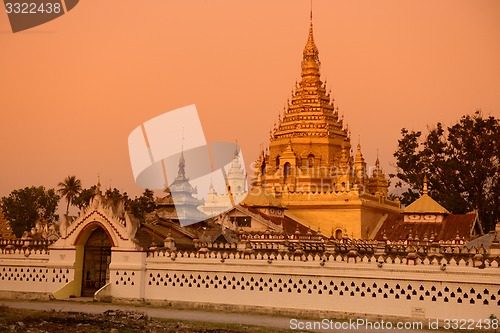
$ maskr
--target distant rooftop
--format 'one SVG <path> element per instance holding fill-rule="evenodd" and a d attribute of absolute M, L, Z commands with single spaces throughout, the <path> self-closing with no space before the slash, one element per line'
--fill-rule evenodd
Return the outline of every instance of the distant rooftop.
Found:
<path fill-rule="evenodd" d="M 403 210 L 403 213 L 429 213 L 446 214 L 450 214 L 450 212 L 429 196 L 428 193 L 427 177 L 424 175 L 423 195 Z"/>
<path fill-rule="evenodd" d="M 402 213 L 431 213 L 450 214 L 450 212 L 433 199 L 426 193 L 404 209 Z"/>

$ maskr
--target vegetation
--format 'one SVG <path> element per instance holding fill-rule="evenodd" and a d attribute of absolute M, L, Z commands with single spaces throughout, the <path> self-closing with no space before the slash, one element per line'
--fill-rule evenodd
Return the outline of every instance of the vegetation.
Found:
<path fill-rule="evenodd" d="M 427 175 L 431 196 L 451 212 L 456 213 L 465 213 L 477 209 L 483 226 L 487 230 L 491 230 L 500 217 L 500 121 L 492 116 L 485 117 L 478 111 L 471 115 L 465 115 L 454 125 L 445 129 L 441 122 L 432 127 L 424 138 L 421 131 L 410 131 L 404 128 L 401 131 L 402 137 L 399 141 L 398 150 L 393 154 L 397 159 L 397 173 L 390 176 L 397 179 L 396 186 L 405 189 L 400 198 L 401 202 L 406 205 L 417 199 L 422 192 L 423 176 Z"/>
<path fill-rule="evenodd" d="M 70 206 L 74 200 L 79 194 L 82 188 L 80 179 L 78 179 L 74 176 L 67 176 L 64 181 L 58 184 L 59 187 L 58 192 L 62 197 L 66 199 L 67 203 L 66 215 L 68 215 Z"/>
<path fill-rule="evenodd" d="M 122 200 L 123 200 L 125 205 L 127 204 L 129 200 L 128 195 L 125 191 L 123 194 L 117 189 L 115 188 L 111 189 L 109 189 L 105 191 L 105 197 L 109 199 L 108 200 L 112 201 L 113 204 L 116 205 Z"/>
<path fill-rule="evenodd" d="M 79 192 L 78 196 L 74 197 L 73 204 L 80 209 L 81 209 L 88 206 L 96 191 L 97 187 L 96 185 L 91 186 L 93 187 L 83 189 Z"/>
<path fill-rule="evenodd" d="M 156 205 L 154 192 L 152 190 L 146 189 L 141 196 L 131 199 L 128 196 L 127 192 L 122 193 L 117 188 L 105 190 L 104 196 L 110 200 L 114 205 L 118 204 L 120 200 L 124 200 L 125 209 L 131 212 L 136 217 L 141 220 L 144 220 L 146 214 L 155 210 L 157 206 Z M 74 204 L 81 209 L 88 206 L 95 193 L 97 187 L 95 185 L 89 188 L 81 190 L 79 195 L 74 200 Z"/>
<path fill-rule="evenodd" d="M 54 189 L 46 189 L 42 186 L 35 187 L 34 186 L 12 191 L 7 197 L 2 197 L 0 205 L 5 217 L 10 223 L 12 230 L 17 237 L 21 237 L 24 231 L 28 231 L 35 226 L 36 222 L 40 219 L 50 223 L 58 220 L 58 215 L 55 214 L 60 197 L 56 193 Z"/>
<path fill-rule="evenodd" d="M 8 196 L 1 198 L 0 203 L 0 208 L 3 212 L 5 217 L 9 222 L 13 232 L 17 237 L 21 237 L 25 231 L 30 231 L 39 219 L 49 223 L 58 221 L 59 217 L 56 212 L 61 197 L 66 199 L 66 214 L 70 213 L 68 208 L 72 205 L 81 209 L 89 205 L 97 190 L 97 186 L 94 185 L 89 188 L 82 188 L 81 181 L 74 176 L 67 176 L 64 180 L 58 184 L 58 190 L 50 189 L 46 190 L 43 186 L 35 187 L 28 187 L 12 191 Z M 146 189 L 141 196 L 131 199 L 128 196 L 126 192 L 122 193 L 117 189 L 113 189 L 108 189 L 104 194 L 106 198 L 116 205 L 122 199 L 125 208 L 141 221 L 143 221 L 147 213 L 154 211 L 156 206 L 154 191 Z"/>
<path fill-rule="evenodd" d="M 129 201 L 129 206 L 131 211 L 133 215 L 141 220 L 143 220 L 146 214 L 154 211 L 157 207 L 155 200 L 154 192 L 152 190 L 146 189 L 141 196 Z"/>

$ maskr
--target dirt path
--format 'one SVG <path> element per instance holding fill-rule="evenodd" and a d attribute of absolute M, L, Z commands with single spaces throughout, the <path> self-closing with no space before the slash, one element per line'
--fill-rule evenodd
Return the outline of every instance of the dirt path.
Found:
<path fill-rule="evenodd" d="M 68 301 L 38 301 L 0 300 L 0 306 L 4 306 L 12 308 L 20 309 L 44 311 L 77 312 L 91 314 L 101 314 L 106 311 L 110 310 L 129 311 L 133 312 L 137 311 L 144 313 L 150 317 L 183 321 L 197 321 L 209 323 L 218 323 L 257 326 L 294 332 L 357 332 L 355 333 L 391 331 L 387 329 L 367 329 L 363 327 L 359 327 L 355 329 L 340 329 L 336 330 L 308 329 L 304 326 L 300 327 L 300 323 L 304 324 L 307 320 L 301 320 L 294 323 L 290 317 L 276 317 L 256 314 L 228 313 L 208 311 L 201 311 L 185 309 L 180 310 L 147 306 L 132 306 L 120 304 Z M 409 333 L 428 333 L 435 332 L 426 328 L 425 323 L 422 329 L 397 330 L 395 327 L 391 330 Z M 295 326 L 291 325 L 292 322 Z"/>
<path fill-rule="evenodd" d="M 130 306 L 117 304 L 97 303 L 87 302 L 83 303 L 72 301 L 28 301 L 6 300 L 0 300 L 0 306 L 6 306 L 12 308 L 33 310 L 46 311 L 77 312 L 95 314 L 99 314 L 109 310 L 134 311 L 139 311 L 144 313 L 153 318 L 174 319 L 178 320 L 233 324 L 238 324 L 256 326 L 260 326 L 278 329 L 290 329 L 289 318 L 279 317 L 272 317 L 259 315 L 213 312 L 190 310 L 179 310 L 163 308 Z"/>

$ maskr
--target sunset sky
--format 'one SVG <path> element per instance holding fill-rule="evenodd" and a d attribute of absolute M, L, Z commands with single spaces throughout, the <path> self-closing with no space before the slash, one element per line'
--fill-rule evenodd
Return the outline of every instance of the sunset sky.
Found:
<path fill-rule="evenodd" d="M 128 155 L 127 139 L 130 132 L 145 121 L 170 110 L 195 103 L 208 141 L 239 141 L 247 164 L 255 159 L 261 145 L 268 143 L 269 133 L 300 75 L 300 63 L 308 32 L 310 4 L 309 0 L 254 0 L 250 1 L 218 0 L 181 1 L 161 0 L 134 1 L 128 0 L 82 0 L 71 12 L 51 22 L 23 32 L 12 34 L 4 8 L 0 5 L 0 126 L 1 156 L 0 196 L 5 196 L 15 189 L 35 185 L 54 187 L 68 175 L 76 175 L 86 188 L 95 184 L 99 173 L 103 187 L 116 187 L 134 196 L 143 191 L 134 182 Z M 315 40 L 320 52 L 322 79 L 326 79 L 352 133 L 352 144 L 356 145 L 360 136 L 364 157 L 369 166 L 374 164 L 377 150 L 386 174 L 393 172 L 393 156 L 402 127 L 421 130 L 439 121 L 448 126 L 465 114 L 480 108 L 484 113 L 500 117 L 500 0 L 356 0 L 350 1 L 314 0 L 314 26 Z"/>

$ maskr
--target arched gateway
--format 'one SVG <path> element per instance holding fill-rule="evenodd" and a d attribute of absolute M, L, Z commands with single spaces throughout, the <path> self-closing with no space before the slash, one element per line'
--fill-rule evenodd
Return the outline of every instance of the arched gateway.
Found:
<path fill-rule="evenodd" d="M 64 298 L 74 296 L 93 297 L 98 290 L 104 287 L 112 289 L 120 295 L 120 286 L 112 280 L 123 270 L 130 272 L 142 269 L 141 263 L 145 260 L 145 255 L 135 236 L 138 228 L 138 222 L 125 211 L 122 204 L 112 205 L 104 198 L 99 188 L 88 207 L 82 209 L 76 219 L 64 217 L 60 225 L 60 232 L 61 236 L 50 248 L 50 255 L 49 266 L 64 267 L 68 273 L 68 283 L 55 293 L 55 298 Z"/>
<path fill-rule="evenodd" d="M 82 296 L 87 297 L 93 296 L 95 292 L 108 283 L 110 278 L 109 271 L 109 267 L 111 260 L 111 251 L 112 243 L 110 238 L 101 226 L 93 226 L 90 236 L 87 240 L 84 247 L 83 271 L 82 288 Z"/>

